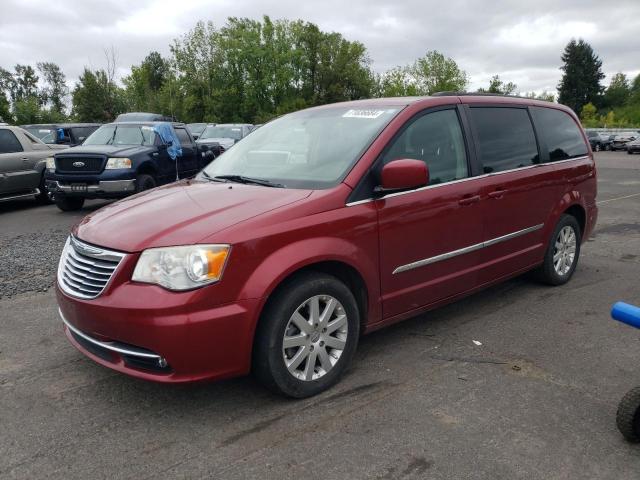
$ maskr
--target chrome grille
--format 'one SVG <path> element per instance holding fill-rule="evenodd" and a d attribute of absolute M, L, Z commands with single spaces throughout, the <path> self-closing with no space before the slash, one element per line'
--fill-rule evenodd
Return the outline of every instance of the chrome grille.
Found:
<path fill-rule="evenodd" d="M 58 283 L 61 289 L 69 295 L 85 299 L 95 298 L 102 293 L 125 254 L 96 247 L 80 241 L 71 235 L 67 240 L 61 256 L 58 271 Z"/>

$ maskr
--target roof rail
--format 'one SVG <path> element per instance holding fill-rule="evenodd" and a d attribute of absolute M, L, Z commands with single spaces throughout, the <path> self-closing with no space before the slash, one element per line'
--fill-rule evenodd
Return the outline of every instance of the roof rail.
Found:
<path fill-rule="evenodd" d="M 453 96 L 478 96 L 497 97 L 514 98 L 530 100 L 534 100 L 545 101 L 539 99 L 514 95 L 509 95 L 497 93 L 481 92 L 464 92 L 446 91 L 442 91 L 431 94 L 432 97 Z"/>

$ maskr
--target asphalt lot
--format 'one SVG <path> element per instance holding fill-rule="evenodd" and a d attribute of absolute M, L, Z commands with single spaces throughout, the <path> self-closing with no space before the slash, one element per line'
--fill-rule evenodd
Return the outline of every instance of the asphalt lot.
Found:
<path fill-rule="evenodd" d="M 639 479 L 640 447 L 626 444 L 614 426 L 617 402 L 628 389 L 640 384 L 640 332 L 610 320 L 609 307 L 620 298 L 640 304 L 640 156 L 604 152 L 598 154 L 600 217 L 595 236 L 584 245 L 577 273 L 568 285 L 554 288 L 538 285 L 525 275 L 457 303 L 363 338 L 353 367 L 337 387 L 317 397 L 300 401 L 286 400 L 264 391 L 250 378 L 193 386 L 163 386 L 131 379 L 97 365 L 77 352 L 64 338 L 51 287 L 58 255 L 69 227 L 101 202 L 92 202 L 79 214 L 60 213 L 55 206 L 38 207 L 27 201 L 0 205 L 0 478 L 203 478 L 226 479 L 272 478 L 375 479 Z"/>

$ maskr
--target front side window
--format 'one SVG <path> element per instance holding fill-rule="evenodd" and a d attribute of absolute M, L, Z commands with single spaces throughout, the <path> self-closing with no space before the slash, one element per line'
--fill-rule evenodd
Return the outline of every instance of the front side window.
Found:
<path fill-rule="evenodd" d="M 429 185 L 448 182 L 468 177 L 467 159 L 464 139 L 456 110 L 448 109 L 425 114 L 412 121 L 404 131 L 396 138 L 382 157 L 382 163 L 386 164 L 397 159 L 414 159 L 424 161 L 429 169 Z"/>
<path fill-rule="evenodd" d="M 0 154 L 5 153 L 12 153 L 24 151 L 21 144 L 13 132 L 7 129 L 0 129 Z"/>
<path fill-rule="evenodd" d="M 540 163 L 536 140 L 530 118 L 526 109 L 522 108 L 488 107 L 474 107 L 469 110 L 478 136 L 479 153 L 484 173 L 492 173 L 525 167 Z"/>
<path fill-rule="evenodd" d="M 179 140 L 182 146 L 190 146 L 192 142 L 188 134 L 185 129 L 177 128 L 175 130 Z"/>
<path fill-rule="evenodd" d="M 580 157 L 587 155 L 588 149 L 578 126 L 571 116 L 563 111 L 551 108 L 539 107 L 531 107 L 531 111 L 538 131 L 548 151 L 550 161 L 555 161 Z M 593 138 L 599 139 L 599 133 L 590 131 L 589 136 Z"/>
<path fill-rule="evenodd" d="M 323 189 L 333 187 L 343 179 L 376 137 L 400 111 L 401 107 L 390 107 L 352 108 L 341 106 L 328 106 L 291 113 L 274 120 L 247 136 L 207 166 L 200 178 L 214 177 L 224 175 L 237 175 L 268 180 L 293 188 Z"/>

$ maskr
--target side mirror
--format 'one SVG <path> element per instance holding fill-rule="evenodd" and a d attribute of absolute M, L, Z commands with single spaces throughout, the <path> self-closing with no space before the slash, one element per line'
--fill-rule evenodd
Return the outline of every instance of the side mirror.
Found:
<path fill-rule="evenodd" d="M 425 186 L 429 183 L 429 173 L 427 165 L 423 161 L 411 159 L 398 159 L 390 162 L 383 167 L 381 174 L 381 185 L 376 187 L 374 191 L 380 194 L 417 188 Z"/>

